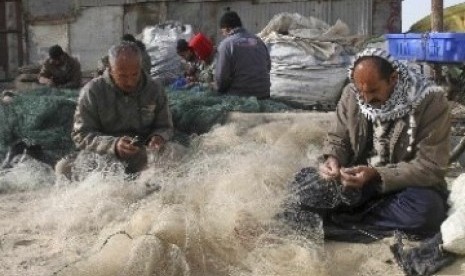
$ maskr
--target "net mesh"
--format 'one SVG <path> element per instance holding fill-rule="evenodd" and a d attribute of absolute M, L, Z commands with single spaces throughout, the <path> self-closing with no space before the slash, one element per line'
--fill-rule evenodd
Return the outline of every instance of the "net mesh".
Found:
<path fill-rule="evenodd" d="M 9 103 L 0 104 L 0 154 L 5 155 L 10 145 L 19 140 L 27 140 L 32 144 L 37 144 L 41 145 L 45 153 L 56 159 L 73 150 L 73 144 L 70 135 L 70 131 L 73 120 L 73 116 L 76 106 L 77 90 L 66 90 L 58 89 L 43 88 L 21 93 L 17 96 Z"/>
<path fill-rule="evenodd" d="M 168 89 L 168 95 L 173 116 L 173 122 L 178 130 L 189 133 L 203 133 L 207 132 L 216 124 L 220 124 L 224 122 L 227 116 L 228 112 L 234 111 L 248 113 L 269 113 L 287 111 L 293 109 L 283 103 L 278 102 L 271 100 L 258 100 L 254 97 L 222 96 L 220 97 L 207 92 L 195 92 L 187 90 L 176 90 Z"/>
<path fill-rule="evenodd" d="M 78 90 L 44 88 L 21 92 L 12 102 L 0 104 L 0 156 L 5 156 L 9 146 L 19 140 L 28 140 L 30 144 L 37 144 L 41 145 L 45 153 L 55 161 L 74 150 L 74 145 L 70 136 L 78 94 Z M 188 138 L 182 133 L 204 133 L 209 131 L 214 125 L 223 123 L 229 111 L 254 112 L 276 112 L 290 110 L 291 108 L 284 104 L 270 100 L 259 101 L 253 97 L 248 98 L 233 96 L 225 96 L 219 97 L 203 92 L 182 91 L 168 90 L 170 107 L 173 115 L 173 122 L 177 130 L 174 140 L 185 145 L 189 143 Z"/>

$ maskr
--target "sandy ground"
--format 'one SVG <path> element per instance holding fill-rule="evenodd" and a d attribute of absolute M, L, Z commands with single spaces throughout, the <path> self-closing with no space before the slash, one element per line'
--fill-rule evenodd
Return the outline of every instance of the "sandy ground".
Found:
<path fill-rule="evenodd" d="M 31 213 L 39 212 L 44 200 L 50 192 L 48 188 L 40 191 L 30 192 L 23 192 L 0 195 L 0 257 L 0 273 L 5 276 L 28 275 L 32 276 L 47 275 L 59 270 L 68 264 L 79 260 L 84 252 L 75 252 L 76 245 L 84 250 L 93 246 L 98 240 L 98 236 L 77 236 L 69 238 L 67 243 L 71 244 L 68 248 L 55 244 L 54 231 L 49 232 L 26 226 L 29 224 L 23 219 L 31 216 Z M 332 264 L 329 268 L 328 274 L 335 276 L 358 275 L 404 275 L 396 264 L 389 250 L 389 245 L 392 241 L 390 238 L 383 241 L 367 245 L 326 241 L 325 247 L 327 257 Z M 443 270 L 436 275 L 465 275 L 465 259 L 462 258 Z"/>
<path fill-rule="evenodd" d="M 133 234 L 154 231 L 160 221 L 179 226 L 156 232 L 181 248 L 195 249 L 193 238 L 203 237 L 202 252 L 214 260 L 227 260 L 232 266 L 238 259 L 247 267 L 234 275 L 332 275 L 336 276 L 357 275 L 403 275 L 389 250 L 390 238 L 369 245 L 332 242 L 326 242 L 314 251 L 311 246 L 302 252 L 293 240 L 286 240 L 287 245 L 273 251 L 263 243 L 259 251 L 230 240 L 234 235 L 223 235 L 230 228 L 250 227 L 244 221 L 228 217 L 228 213 L 237 213 L 246 205 L 257 211 L 256 217 L 267 217 L 275 206 L 258 204 L 274 197 L 273 193 L 267 194 L 273 186 L 292 175 L 303 164 L 314 158 L 318 148 L 307 148 L 308 134 L 314 135 L 314 144 L 319 144 L 321 136 L 331 120 L 327 114 L 315 115 L 316 124 L 309 126 L 307 115 L 275 115 L 265 118 L 232 114 L 229 126 L 217 128 L 203 138 L 204 146 L 193 157 L 195 170 L 189 162 L 167 166 L 154 172 L 158 181 L 174 182 L 184 189 L 193 184 L 195 189 L 186 191 L 181 198 L 190 203 L 186 205 L 179 204 L 179 198 L 173 199 L 173 191 L 164 194 L 145 190 L 146 185 L 130 187 L 111 181 L 107 183 L 99 179 L 65 186 L 54 185 L 28 189 L 12 189 L 0 193 L 0 275 L 9 276 L 23 275 L 40 276 L 51 275 L 57 271 L 61 275 L 97 275 L 93 274 L 68 274 L 66 268 L 76 266 L 102 251 L 107 237 L 124 229 Z M 187 211 L 194 218 L 189 224 L 185 222 L 177 224 L 175 216 L 156 214 L 161 207 L 168 209 L 174 206 L 195 206 Z M 452 265 L 436 275 L 465 275 L 465 259 L 461 258 Z M 188 232 L 179 244 L 175 241 L 178 230 Z M 185 251 L 187 260 L 197 260 L 196 252 Z M 314 266 L 309 273 L 294 271 L 292 265 L 298 269 Z M 207 275 L 232 275 L 228 272 L 216 271 Z M 278 267 L 273 268 L 273 264 L 261 265 L 263 261 L 276 262 Z M 208 216 L 202 217 L 202 212 L 197 212 L 199 208 L 208 211 Z M 248 127 L 240 128 L 233 127 L 240 122 Z M 193 229 L 205 231 L 200 237 Z M 106 261 L 111 264 L 112 259 L 107 256 Z M 149 275 L 145 274 L 117 274 L 122 275 Z M 206 275 L 197 271 L 194 275 Z M 208 266 L 208 260 L 204 260 L 204 265 Z M 266 161 L 270 166 L 262 166 Z M 243 260 L 241 255 L 249 255 Z M 115 275 L 102 273 L 98 275 Z"/>

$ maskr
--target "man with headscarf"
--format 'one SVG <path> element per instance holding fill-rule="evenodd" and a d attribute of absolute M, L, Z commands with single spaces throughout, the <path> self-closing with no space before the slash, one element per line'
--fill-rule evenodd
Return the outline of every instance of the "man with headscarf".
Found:
<path fill-rule="evenodd" d="M 81 90 L 75 114 L 73 128 L 71 136 L 77 147 L 84 152 L 89 152 L 107 156 L 112 159 L 121 161 L 125 164 L 127 173 L 134 173 L 143 170 L 147 163 L 146 149 L 153 150 L 161 149 L 171 137 L 173 132 L 173 127 L 171 115 L 168 104 L 168 100 L 163 87 L 160 83 L 150 78 L 148 74 L 142 69 L 142 58 L 140 50 L 136 44 L 131 42 L 124 42 L 109 49 L 109 68 L 101 77 L 93 79 Z M 57 164 L 56 171 L 69 176 L 73 162 L 75 157 L 68 157 Z"/>
<path fill-rule="evenodd" d="M 359 53 L 349 72 L 351 83 L 346 86 L 337 107 L 335 124 L 328 134 L 319 171 L 303 170 L 294 183 L 300 186 L 298 204 L 300 208 L 314 211 L 323 216 L 323 225 L 333 224 L 351 229 L 361 229 L 360 233 L 367 233 L 369 229 L 378 232 L 389 233 L 398 230 L 408 234 L 426 237 L 436 234 L 446 215 L 446 183 L 444 178 L 448 164 L 450 129 L 450 109 L 443 89 L 433 84 L 395 60 L 385 50 L 370 48 Z M 323 204 L 312 204 L 319 201 L 312 190 L 320 189 L 329 182 L 336 183 L 332 190 L 326 194 L 319 192 L 328 198 L 335 198 L 337 191 L 342 194 L 340 201 L 322 208 Z M 306 185 L 302 179 L 315 179 L 307 176 L 313 173 L 319 174 L 321 178 L 316 185 Z M 350 240 L 354 236 L 344 237 Z M 359 196 L 346 197 L 355 194 Z"/>
<path fill-rule="evenodd" d="M 219 44 L 217 51 L 217 57 L 214 76 L 218 93 L 223 94 L 245 96 L 254 96 L 260 99 L 265 99 L 270 97 L 270 88 L 271 84 L 270 79 L 271 61 L 268 49 L 262 40 L 255 35 L 248 32 L 243 28 L 241 20 L 237 13 L 232 11 L 227 11 L 221 18 L 219 23 L 222 34 L 227 37 Z"/>
<path fill-rule="evenodd" d="M 58 45 L 55 45 L 49 48 L 49 57 L 44 63 L 41 68 L 38 79 L 38 83 L 52 87 L 63 88 L 78 88 L 81 86 L 81 82 L 82 74 L 80 68 L 80 63 L 74 58 L 70 56 Z"/>

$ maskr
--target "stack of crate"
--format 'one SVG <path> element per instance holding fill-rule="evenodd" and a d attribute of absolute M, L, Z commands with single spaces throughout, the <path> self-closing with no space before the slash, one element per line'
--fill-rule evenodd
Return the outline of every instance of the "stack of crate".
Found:
<path fill-rule="evenodd" d="M 407 33 L 403 34 L 385 34 L 388 44 L 388 49 L 391 55 L 399 60 L 420 61 L 439 63 L 461 63 L 465 62 L 465 33 Z"/>

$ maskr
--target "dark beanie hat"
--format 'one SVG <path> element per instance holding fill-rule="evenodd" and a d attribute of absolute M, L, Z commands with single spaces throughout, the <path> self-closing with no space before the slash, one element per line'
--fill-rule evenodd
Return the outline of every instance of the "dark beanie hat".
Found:
<path fill-rule="evenodd" d="M 134 42 L 135 44 L 136 40 L 135 37 L 131 34 L 125 34 L 123 35 L 121 40 L 124 41 Z"/>
<path fill-rule="evenodd" d="M 236 12 L 232 11 L 226 11 L 220 19 L 219 26 L 220 24 L 220 28 L 235 28 L 242 27 L 242 23 L 240 18 Z"/>
<path fill-rule="evenodd" d="M 187 51 L 189 48 L 188 42 L 184 39 L 179 39 L 177 42 L 177 44 L 176 49 L 178 53 L 181 52 Z"/>
<path fill-rule="evenodd" d="M 64 54 L 64 52 L 62 48 L 58 45 L 55 45 L 49 48 L 49 57 L 54 60 L 58 59 L 58 58 Z"/>

